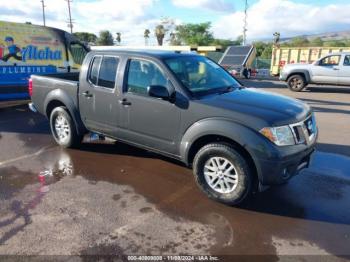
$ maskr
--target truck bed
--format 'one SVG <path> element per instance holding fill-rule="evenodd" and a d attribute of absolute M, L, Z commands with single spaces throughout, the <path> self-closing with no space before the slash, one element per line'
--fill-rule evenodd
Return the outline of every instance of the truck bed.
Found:
<path fill-rule="evenodd" d="M 31 77 L 33 89 L 31 98 L 33 103 L 36 105 L 36 109 L 42 114 L 46 115 L 45 109 L 46 105 L 45 99 L 50 99 L 52 102 L 52 97 L 61 95 L 64 93 L 67 95 L 76 108 L 78 108 L 78 97 L 79 77 L 79 73 L 59 73 L 61 74 L 37 75 L 32 75 Z"/>

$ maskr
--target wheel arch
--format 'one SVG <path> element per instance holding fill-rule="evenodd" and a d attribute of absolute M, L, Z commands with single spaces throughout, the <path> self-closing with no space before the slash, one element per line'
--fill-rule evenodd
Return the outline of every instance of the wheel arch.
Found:
<path fill-rule="evenodd" d="M 181 158 L 186 165 L 191 166 L 195 155 L 201 147 L 209 143 L 221 142 L 230 144 L 241 153 L 246 158 L 250 165 L 257 181 L 262 181 L 262 174 L 258 159 L 262 158 L 274 158 L 278 154 L 264 138 L 255 131 L 247 127 L 229 120 L 219 119 L 207 119 L 198 122 L 190 127 L 186 132 L 182 139 L 180 151 Z"/>
<path fill-rule="evenodd" d="M 290 77 L 292 77 L 294 75 L 299 75 L 303 77 L 304 77 L 304 78 L 306 82 L 305 84 L 309 84 L 311 81 L 310 75 L 309 71 L 305 70 L 294 70 L 296 71 L 292 71 L 288 74 L 287 81 L 289 81 Z"/>
<path fill-rule="evenodd" d="M 231 146 L 240 153 L 243 157 L 248 163 L 248 165 L 253 175 L 253 185 L 255 190 L 257 190 L 259 180 L 258 171 L 255 163 L 251 155 L 245 148 L 235 141 L 230 138 L 220 135 L 205 135 L 203 136 L 198 138 L 191 146 L 189 150 L 187 163 L 188 162 L 191 166 L 197 152 L 204 146 L 213 143 L 220 143 L 227 144 Z"/>
<path fill-rule="evenodd" d="M 79 113 L 76 107 L 72 98 L 60 89 L 58 89 L 50 92 L 47 96 L 44 103 L 44 111 L 48 119 L 50 118 L 51 111 L 55 109 L 54 108 L 62 106 L 66 108 L 68 113 L 72 118 L 73 120 L 78 134 L 81 135 L 85 134 L 87 131 L 82 121 Z"/>

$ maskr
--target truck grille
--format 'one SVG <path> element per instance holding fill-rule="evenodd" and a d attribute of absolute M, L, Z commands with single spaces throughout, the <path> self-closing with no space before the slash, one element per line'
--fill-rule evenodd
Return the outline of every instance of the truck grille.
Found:
<path fill-rule="evenodd" d="M 316 137 L 317 133 L 317 128 L 315 118 L 313 113 L 311 116 L 310 116 L 305 120 L 301 122 L 295 124 L 291 124 L 290 127 L 293 133 L 295 140 L 297 144 L 308 144 L 313 142 Z"/>

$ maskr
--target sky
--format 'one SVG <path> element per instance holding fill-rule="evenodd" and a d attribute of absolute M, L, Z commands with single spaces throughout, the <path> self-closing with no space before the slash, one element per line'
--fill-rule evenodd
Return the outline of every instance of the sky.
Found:
<path fill-rule="evenodd" d="M 243 32 L 244 0 L 73 0 L 71 4 L 72 17 L 74 21 L 74 32 L 83 31 L 97 34 L 102 30 L 110 30 L 116 37 L 115 32 L 121 32 L 123 45 L 144 45 L 143 33 L 146 28 L 151 30 L 150 44 L 155 44 L 154 29 L 162 17 L 172 18 L 176 24 L 191 23 L 212 22 L 211 30 L 216 38 L 235 39 Z M 289 37 L 306 34 L 313 34 L 346 30 L 350 30 L 350 0 L 247 0 L 249 5 L 247 23 L 248 21 L 247 42 L 263 39 L 268 40 L 273 38 L 273 33 L 277 31 L 281 33 L 281 37 Z M 0 0 L 0 21 L 25 22 L 29 21 L 35 24 L 43 25 L 41 0 Z M 68 31 L 68 9 L 67 0 L 45 0 L 46 26 L 56 27 Z"/>

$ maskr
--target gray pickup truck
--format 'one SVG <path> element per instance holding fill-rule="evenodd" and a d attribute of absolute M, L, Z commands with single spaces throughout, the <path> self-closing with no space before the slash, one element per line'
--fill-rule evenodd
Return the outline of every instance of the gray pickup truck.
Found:
<path fill-rule="evenodd" d="M 90 131 L 179 160 L 193 168 L 195 179 L 202 191 L 215 200 L 232 205 L 238 204 L 253 192 L 257 192 L 265 185 L 281 184 L 307 166 L 311 155 L 314 150 L 318 132 L 314 116 L 309 106 L 297 100 L 251 88 L 245 88 L 233 77 L 215 62 L 203 56 L 173 52 L 116 50 L 112 49 L 89 52 L 83 63 L 80 74 L 68 74 L 45 76 L 32 75 L 29 87 L 32 100 L 30 108 L 46 116 L 49 120 L 53 136 L 57 143 L 64 147 L 78 146 L 82 141 L 83 136 Z"/>
<path fill-rule="evenodd" d="M 289 64 L 284 67 L 280 75 L 280 80 L 286 81 L 290 90 L 297 92 L 301 91 L 309 84 L 316 84 L 323 85 L 327 84 L 332 85 L 345 85 L 350 86 L 350 52 L 342 52 L 340 53 L 335 53 L 329 54 L 323 57 L 311 64 Z"/>

